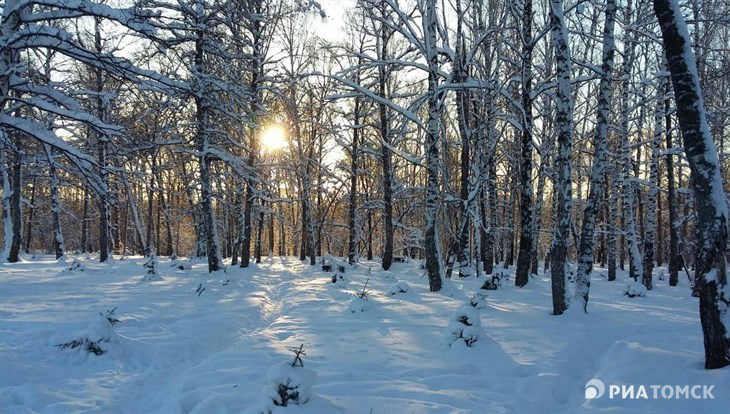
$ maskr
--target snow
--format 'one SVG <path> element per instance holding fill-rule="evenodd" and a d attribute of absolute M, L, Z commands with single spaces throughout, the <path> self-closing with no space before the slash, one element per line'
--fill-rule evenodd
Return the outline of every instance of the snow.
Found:
<path fill-rule="evenodd" d="M 685 278 L 674 289 L 656 276 L 666 268 L 655 268 L 655 288 L 644 298 L 629 298 L 622 293 L 629 279 L 622 271 L 614 283 L 600 277 L 606 269 L 595 269 L 588 315 L 576 311 L 552 317 L 549 279 L 538 275 L 521 290 L 508 282 L 495 291 L 482 292 L 482 310 L 468 304 L 483 283 L 483 278 L 444 279 L 444 292 L 431 293 L 418 261 L 395 264 L 385 273 L 376 262 L 363 261 L 347 271 L 348 284 L 331 283 L 331 274 L 292 258 L 270 258 L 244 269 L 234 266 L 209 275 L 206 263 L 177 259 L 186 266 L 181 270 L 167 257 L 158 257 L 161 280 L 144 281 L 146 257 L 136 256 L 101 265 L 95 255 L 69 256 L 67 260 L 81 263 L 86 271 L 64 271 L 69 265 L 50 256 L 23 257 L 19 263 L 0 265 L 0 410 L 3 414 L 67 412 L 144 413 L 370 413 L 649 413 L 682 412 L 725 413 L 730 402 L 730 369 L 704 370 L 704 354 L 696 300 Z M 651 385 L 713 386 L 714 399 L 624 399 L 607 397 L 611 386 L 644 386 L 651 398 Z M 300 405 L 275 406 L 271 387 L 286 382 L 300 391 Z M 60 349 L 57 345 L 87 338 L 106 352 L 98 356 L 83 349 Z M 350 304 L 366 283 L 368 311 L 351 313 Z M 586 400 L 586 385 L 593 378 L 605 384 L 605 396 Z M 463 337 L 478 339 L 469 346 L 463 339 L 446 344 L 443 337 L 457 327 Z M 390 296 L 393 278 L 410 286 L 408 293 Z M 292 367 L 293 351 L 303 345 L 302 366 Z M 105 316 L 112 315 L 121 321 L 112 327 Z M 198 297 L 197 286 L 206 288 Z"/>

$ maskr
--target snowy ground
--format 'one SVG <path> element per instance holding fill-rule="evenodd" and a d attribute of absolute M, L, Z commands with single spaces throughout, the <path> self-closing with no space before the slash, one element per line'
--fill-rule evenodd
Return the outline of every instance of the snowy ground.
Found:
<path fill-rule="evenodd" d="M 445 292 L 431 293 L 417 263 L 397 263 L 386 273 L 375 263 L 362 263 L 346 270 L 344 283 L 331 284 L 331 274 L 293 259 L 269 259 L 246 270 L 231 266 L 226 273 L 208 274 L 201 262 L 188 271 L 173 268 L 168 259 L 160 259 L 161 281 L 143 282 L 143 258 L 126 258 L 104 266 L 82 256 L 83 270 L 63 271 L 68 265 L 44 256 L 13 264 L 0 265 L 0 413 L 256 413 L 269 406 L 276 413 L 597 413 L 726 413 L 730 402 L 730 369 L 704 371 L 701 333 L 695 299 L 691 297 L 684 274 L 680 287 L 671 288 L 657 277 L 655 288 L 645 297 L 631 299 L 622 294 L 626 281 L 607 282 L 598 268 L 594 275 L 590 313 L 552 316 L 549 279 L 534 277 L 524 289 L 514 288 L 512 278 L 497 291 L 490 291 L 482 310 L 463 310 L 484 279 L 447 280 Z M 270 367 L 294 360 L 290 348 L 305 347 L 304 366 L 318 375 L 307 405 L 274 408 L 266 378 Z M 103 356 L 54 346 L 85 337 L 107 336 Z M 683 385 L 708 388 L 714 399 L 660 398 Z M 455 315 L 469 314 L 473 323 L 463 335 L 478 338 L 471 348 L 451 332 L 460 326 Z M 585 400 L 586 383 L 593 378 L 602 381 L 606 388 L 601 398 Z M 610 387 L 622 387 L 638 396 L 643 385 L 648 399 L 610 398 Z M 99 314 L 114 308 L 120 322 L 113 331 Z M 354 298 L 369 277 L 367 302 Z M 657 400 L 652 385 L 661 385 Z"/>

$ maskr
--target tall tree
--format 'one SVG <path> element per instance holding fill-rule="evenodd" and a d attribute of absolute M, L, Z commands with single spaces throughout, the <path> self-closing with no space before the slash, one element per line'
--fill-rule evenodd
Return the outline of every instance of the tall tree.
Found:
<path fill-rule="evenodd" d="M 658 178 L 659 155 L 663 136 L 663 127 L 664 99 L 661 92 L 663 88 L 660 83 L 657 92 L 657 99 L 654 117 L 654 134 L 651 144 L 652 148 L 650 162 L 649 189 L 647 197 L 647 204 L 649 207 L 646 212 L 643 260 L 643 267 L 642 282 L 649 291 L 653 286 L 653 279 L 652 274 L 654 269 L 655 247 L 655 235 L 657 216 L 655 208 L 658 196 L 658 189 L 659 185 Z"/>
<path fill-rule="evenodd" d="M 586 312 L 589 297 L 591 273 L 593 268 L 596 219 L 598 214 L 604 181 L 604 174 L 606 161 L 609 125 L 609 117 L 612 99 L 612 78 L 615 48 L 614 32 L 616 11 L 617 9 L 615 0 L 607 0 L 606 4 L 602 43 L 602 59 L 595 130 L 593 147 L 594 147 L 593 161 L 589 193 L 584 208 L 580 240 L 578 248 L 578 263 L 574 294 L 576 299 L 581 301 L 582 308 Z"/>
<path fill-rule="evenodd" d="M 568 301 L 565 288 L 566 279 L 565 275 L 567 256 L 567 242 L 570 236 L 572 200 L 572 160 L 573 104 L 571 90 L 571 58 L 568 39 L 568 31 L 565 24 L 563 6 L 563 0 L 551 0 L 550 5 L 550 22 L 553 44 L 556 50 L 556 74 L 558 78 L 558 84 L 556 100 L 556 121 L 558 132 L 558 155 L 556 164 L 558 169 L 556 180 L 557 194 L 556 206 L 557 210 L 551 249 L 551 279 L 553 310 L 553 315 L 560 315 L 568 308 Z"/>
<path fill-rule="evenodd" d="M 515 286 L 522 287 L 528 283 L 530 270 L 532 262 L 533 249 L 532 190 L 532 144 L 533 138 L 532 133 L 534 121 L 532 111 L 533 102 L 532 89 L 533 78 L 532 67 L 532 57 L 534 46 L 534 42 L 532 34 L 533 12 L 533 5 L 532 0 L 522 0 L 521 23 L 521 32 L 520 37 L 522 50 L 520 58 L 521 70 L 521 106 L 519 110 L 521 114 L 519 179 L 520 189 L 520 234 L 518 256 L 515 277 Z"/>
<path fill-rule="evenodd" d="M 438 90 L 440 77 L 439 70 L 438 47 L 438 24 L 435 0 L 420 0 L 419 5 L 423 14 L 422 18 L 424 38 L 424 53 L 428 66 L 428 89 L 427 93 L 428 109 L 428 117 L 426 127 L 426 139 L 425 144 L 427 177 L 426 194 L 426 226 L 424 247 L 426 255 L 426 270 L 429 281 L 429 287 L 432 292 L 441 290 L 441 259 L 438 235 L 438 222 L 437 218 L 438 210 L 439 182 L 439 151 L 441 128 L 441 108 L 442 98 Z"/>
<path fill-rule="evenodd" d="M 691 47 L 689 33 L 676 0 L 654 0 L 654 11 L 659 21 L 675 94 L 679 123 L 689 164 L 697 214 L 696 235 L 697 239 L 696 278 L 699 282 L 699 308 L 704 340 L 706 369 L 716 369 L 730 365 L 730 329 L 727 314 L 730 303 L 730 296 L 727 286 L 727 266 L 725 254 L 728 240 L 728 209 L 719 168 L 717 150 L 711 136 L 706 117 L 698 73 Z"/>

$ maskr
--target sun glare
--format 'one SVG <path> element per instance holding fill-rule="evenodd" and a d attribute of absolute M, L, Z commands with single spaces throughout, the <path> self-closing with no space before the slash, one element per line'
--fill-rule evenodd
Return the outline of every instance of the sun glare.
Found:
<path fill-rule="evenodd" d="M 285 137 L 285 131 L 281 126 L 277 125 L 272 125 L 267 128 L 264 132 L 261 138 L 262 143 L 267 150 L 271 151 L 275 151 L 287 146 L 288 144 Z"/>

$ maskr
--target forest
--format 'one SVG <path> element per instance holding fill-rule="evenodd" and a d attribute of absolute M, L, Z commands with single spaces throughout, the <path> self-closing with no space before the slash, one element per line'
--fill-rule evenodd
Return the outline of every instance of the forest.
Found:
<path fill-rule="evenodd" d="M 3 0 L 0 28 L 0 165 L 2 169 L 3 262 L 18 262 L 23 254 L 97 253 L 101 263 L 129 255 L 198 257 L 207 263 L 209 273 L 257 262 L 268 256 L 295 256 L 313 266 L 328 257 L 379 261 L 387 271 L 395 261 L 422 260 L 431 291 L 440 291 L 443 279 L 486 276 L 514 266 L 516 286 L 526 286 L 535 274 L 551 274 L 553 314 L 559 315 L 572 306 L 587 312 L 593 265 L 606 268 L 609 282 L 622 269 L 650 291 L 654 266 L 667 266 L 670 286 L 688 278 L 699 298 L 707 369 L 730 365 L 727 272 L 727 181 L 730 177 L 730 3 L 726 0 L 679 1 L 675 0 L 360 0 L 342 3 L 295 0 Z M 574 283 L 575 295 L 565 295 L 567 282 Z M 336 3 L 345 13 L 329 15 Z"/>

